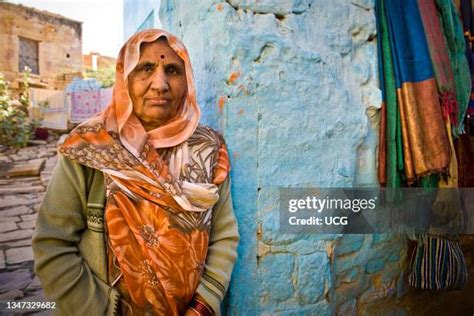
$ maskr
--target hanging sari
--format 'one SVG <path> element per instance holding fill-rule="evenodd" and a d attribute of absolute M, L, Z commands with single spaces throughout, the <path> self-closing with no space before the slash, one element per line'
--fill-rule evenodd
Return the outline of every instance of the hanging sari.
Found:
<path fill-rule="evenodd" d="M 397 186 L 398 181 L 395 175 L 403 163 L 403 174 L 409 184 L 424 176 L 445 170 L 449 164 L 451 153 L 442 115 L 435 79 L 419 11 L 415 1 L 400 0 L 398 1 L 380 1 L 378 13 L 381 18 L 383 68 L 384 74 L 388 74 L 384 81 L 384 90 L 387 107 L 387 182 L 392 186 Z M 397 153 L 396 147 L 402 143 L 402 153 Z M 401 134 L 401 139 L 397 142 L 397 133 Z"/>
<path fill-rule="evenodd" d="M 457 187 L 457 166 L 451 131 L 457 125 L 451 123 L 459 118 L 456 77 L 448 50 L 443 38 L 443 30 L 437 16 L 433 0 L 388 0 L 378 0 L 376 5 L 379 35 L 379 57 L 381 68 L 381 84 L 384 102 L 382 110 L 381 151 L 386 150 L 379 157 L 379 172 L 381 183 L 389 187 L 396 187 L 404 185 L 427 187 Z M 465 264 L 459 245 L 456 241 L 441 237 L 423 235 L 416 237 L 418 244 L 412 258 L 409 284 L 420 289 L 450 289 L 461 288 L 465 283 Z M 447 181 L 439 180 L 439 174 L 450 175 Z"/>

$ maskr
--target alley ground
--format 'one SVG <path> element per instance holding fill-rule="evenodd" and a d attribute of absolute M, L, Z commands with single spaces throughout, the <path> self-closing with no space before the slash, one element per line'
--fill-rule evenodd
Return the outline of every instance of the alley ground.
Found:
<path fill-rule="evenodd" d="M 31 238 L 33 234 L 37 212 L 53 169 L 57 159 L 56 152 L 57 136 L 48 142 L 39 141 L 35 144 L 18 150 L 1 148 L 0 157 L 0 315 L 9 315 L 13 314 L 50 315 L 49 311 L 40 309 L 18 310 L 7 310 L 7 302 L 34 302 L 47 301 L 45 297 L 39 281 L 33 271 L 33 255 L 31 247 Z"/>

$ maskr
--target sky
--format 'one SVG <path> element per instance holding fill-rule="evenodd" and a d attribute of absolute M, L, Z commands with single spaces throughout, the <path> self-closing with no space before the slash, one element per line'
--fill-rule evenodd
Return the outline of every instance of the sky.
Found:
<path fill-rule="evenodd" d="M 116 57 L 123 43 L 123 0 L 22 0 L 10 0 L 7 2 L 17 3 L 58 14 L 71 19 L 83 22 L 82 27 L 82 31 L 83 54 L 91 52 L 97 52 L 105 56 Z"/>

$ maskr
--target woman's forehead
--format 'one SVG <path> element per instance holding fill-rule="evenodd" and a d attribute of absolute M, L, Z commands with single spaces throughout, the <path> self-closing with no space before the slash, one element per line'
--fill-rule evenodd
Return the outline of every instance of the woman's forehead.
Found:
<path fill-rule="evenodd" d="M 140 45 L 140 60 L 148 59 L 157 60 L 164 60 L 162 59 L 177 61 L 177 60 L 182 61 L 178 55 L 170 46 L 166 40 L 159 39 L 153 42 L 145 42 Z"/>

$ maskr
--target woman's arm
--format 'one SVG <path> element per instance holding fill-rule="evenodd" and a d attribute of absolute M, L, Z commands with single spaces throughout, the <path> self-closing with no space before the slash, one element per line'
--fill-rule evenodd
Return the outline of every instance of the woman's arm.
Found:
<path fill-rule="evenodd" d="M 87 207 L 87 191 L 88 180 L 86 168 L 61 156 L 59 160 L 37 217 L 36 227 L 32 245 L 35 259 L 35 271 L 42 283 L 46 296 L 57 303 L 60 314 L 69 315 L 113 315 L 115 309 L 119 299 L 119 295 L 117 291 L 98 278 L 91 270 L 88 264 L 84 261 L 78 248 L 81 236 L 87 228 L 87 222 L 84 211 Z"/>
<path fill-rule="evenodd" d="M 229 177 L 219 186 L 219 199 L 213 210 L 212 224 L 211 228 L 209 246 L 206 261 L 205 268 L 196 292 L 198 293 L 213 310 L 216 315 L 220 315 L 220 304 L 224 297 L 229 284 L 234 264 L 237 258 L 237 248 L 239 237 L 237 223 L 233 211 L 232 201 L 230 191 L 230 178 Z"/>

